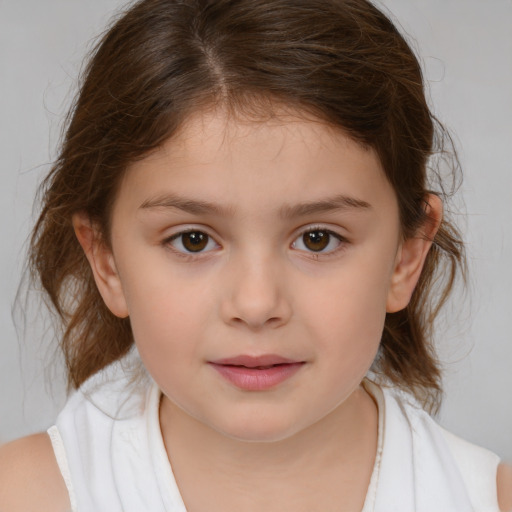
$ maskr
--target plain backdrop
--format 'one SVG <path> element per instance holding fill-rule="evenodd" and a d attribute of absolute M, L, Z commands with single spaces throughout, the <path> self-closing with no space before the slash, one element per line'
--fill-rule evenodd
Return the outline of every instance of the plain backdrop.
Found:
<path fill-rule="evenodd" d="M 438 345 L 445 364 L 445 399 L 439 418 L 440 422 L 455 433 L 498 453 L 512 463 L 512 338 L 509 325 L 512 315 L 512 0 L 383 0 L 379 3 L 397 19 L 422 60 L 434 111 L 455 135 L 465 175 L 459 198 L 453 208 L 466 237 L 471 279 L 466 299 L 460 293 L 454 300 L 437 332 Z M 49 342 L 48 322 L 19 317 L 25 306 L 18 309 L 18 326 L 26 325 L 21 336 L 17 335 L 11 313 L 23 269 L 26 239 L 34 219 L 33 204 L 37 186 L 55 157 L 64 115 L 73 95 L 83 55 L 90 48 L 93 37 L 103 30 L 109 18 L 124 2 L 112 0 L 0 0 L 0 330 L 0 442 L 50 427 L 65 397 L 60 362 Z M 32 293 L 28 310 L 41 298 Z"/>

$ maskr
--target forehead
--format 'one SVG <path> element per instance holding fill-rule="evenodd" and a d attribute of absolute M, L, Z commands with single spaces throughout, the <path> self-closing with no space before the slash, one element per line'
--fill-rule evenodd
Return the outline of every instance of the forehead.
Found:
<path fill-rule="evenodd" d="M 340 194 L 348 195 L 366 202 L 380 202 L 394 196 L 375 152 L 351 139 L 344 132 L 310 116 L 288 110 L 281 111 L 260 120 L 233 114 L 219 108 L 193 114 L 176 134 L 146 158 L 134 163 L 127 169 L 119 195 L 141 203 L 158 194 L 178 194 L 214 202 L 231 203 L 236 211 L 250 205 L 275 209 L 285 203 L 303 202 Z"/>
<path fill-rule="evenodd" d="M 245 157 L 251 152 L 258 152 L 258 159 L 274 160 L 289 157 L 288 151 L 304 153 L 319 152 L 328 152 L 330 148 L 344 146 L 357 147 L 361 153 L 373 153 L 372 149 L 354 141 L 342 129 L 329 124 L 307 112 L 297 110 L 292 107 L 271 105 L 253 112 L 242 112 L 222 107 L 216 107 L 196 112 L 186 120 L 175 135 L 160 148 L 160 155 L 170 159 L 174 155 L 187 154 L 197 158 L 229 154 L 233 157 L 239 152 L 243 152 Z"/>

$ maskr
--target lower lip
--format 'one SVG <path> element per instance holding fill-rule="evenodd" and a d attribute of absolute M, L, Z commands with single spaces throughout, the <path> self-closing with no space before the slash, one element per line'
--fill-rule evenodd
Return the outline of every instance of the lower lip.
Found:
<path fill-rule="evenodd" d="M 242 366 L 223 365 L 210 363 L 212 367 L 216 370 L 228 381 L 241 389 L 251 391 L 261 391 L 273 388 L 293 376 L 305 363 L 300 362 L 296 363 L 281 364 L 266 368 L 250 368 Z"/>

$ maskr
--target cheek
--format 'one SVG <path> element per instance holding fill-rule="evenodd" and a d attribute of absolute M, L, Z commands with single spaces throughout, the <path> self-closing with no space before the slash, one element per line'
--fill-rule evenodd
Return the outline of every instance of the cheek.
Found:
<path fill-rule="evenodd" d="M 194 315 L 194 311 L 199 311 L 207 299 L 208 285 L 199 275 L 192 278 L 186 263 L 177 263 L 171 260 L 164 248 L 148 246 L 138 247 L 144 244 L 140 242 L 128 244 L 120 249 L 126 254 L 120 272 L 122 285 L 132 322 L 138 324 L 153 324 L 159 330 L 163 329 L 166 324 L 177 326 L 176 322 L 183 322 Z"/>
<path fill-rule="evenodd" d="M 192 288 L 179 282 L 172 282 L 167 286 L 160 285 L 149 287 L 146 283 L 141 291 L 135 290 L 131 293 L 128 305 L 132 326 L 137 341 L 142 342 L 162 343 L 168 345 L 180 342 L 187 338 L 194 338 L 194 334 L 201 329 L 210 309 L 210 304 L 205 290 Z"/>
<path fill-rule="evenodd" d="M 346 371 L 358 371 L 362 367 L 371 365 L 380 343 L 386 315 L 386 302 L 388 286 L 388 272 L 376 264 L 368 265 L 361 261 L 359 265 L 348 265 L 335 274 L 318 282 L 312 282 L 304 288 L 309 290 L 309 299 L 301 304 L 302 316 L 308 319 L 307 330 L 310 336 L 314 336 L 322 346 L 323 349 L 333 361 L 340 361 Z M 301 296 L 306 296 L 304 291 Z"/>
<path fill-rule="evenodd" d="M 372 325 L 382 325 L 385 317 L 387 296 L 389 288 L 389 271 L 378 266 L 377 261 L 367 265 L 364 261 L 359 264 L 347 265 L 335 273 L 317 278 L 306 284 L 301 294 L 314 309 L 319 319 L 329 323 L 338 323 L 345 326 L 344 332 L 349 327 L 356 330 L 365 328 L 365 324 Z"/>
<path fill-rule="evenodd" d="M 131 323 L 136 346 L 144 365 L 160 387 L 167 391 L 183 388 L 183 383 L 189 379 L 191 370 L 199 365 L 201 361 L 201 324 L 198 320 L 198 304 L 190 305 L 190 300 L 182 293 L 176 293 L 174 289 L 170 290 L 164 290 L 156 288 L 152 297 L 147 301 L 143 295 L 139 304 L 132 303 Z"/>
<path fill-rule="evenodd" d="M 197 286 L 183 281 L 179 276 L 170 271 L 170 266 L 162 255 L 158 258 L 151 258 L 152 254 L 137 255 L 137 251 L 132 251 L 132 258 L 123 260 L 124 265 L 120 270 L 121 279 L 135 341 L 141 352 L 149 349 L 171 351 L 173 345 L 183 346 L 179 342 L 185 334 L 184 328 L 190 336 L 197 324 L 198 315 L 204 295 Z M 134 265 L 141 261 L 145 261 L 144 265 Z"/>

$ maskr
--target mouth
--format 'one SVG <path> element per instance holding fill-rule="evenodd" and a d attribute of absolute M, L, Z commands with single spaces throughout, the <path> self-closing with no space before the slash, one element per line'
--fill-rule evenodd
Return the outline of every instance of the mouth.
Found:
<path fill-rule="evenodd" d="M 209 362 L 209 363 L 220 375 L 226 381 L 238 388 L 247 391 L 263 391 L 276 387 L 293 376 L 305 365 L 305 361 L 298 361 L 285 358 L 277 355 L 270 354 L 256 357 L 252 356 L 242 355 L 231 358 L 221 359 Z"/>
<path fill-rule="evenodd" d="M 248 368 L 267 367 L 271 367 L 276 365 L 296 363 L 300 361 L 293 360 L 274 354 L 267 354 L 259 356 L 241 355 L 235 357 L 216 360 L 211 362 L 213 364 L 236 366 L 243 366 Z"/>

